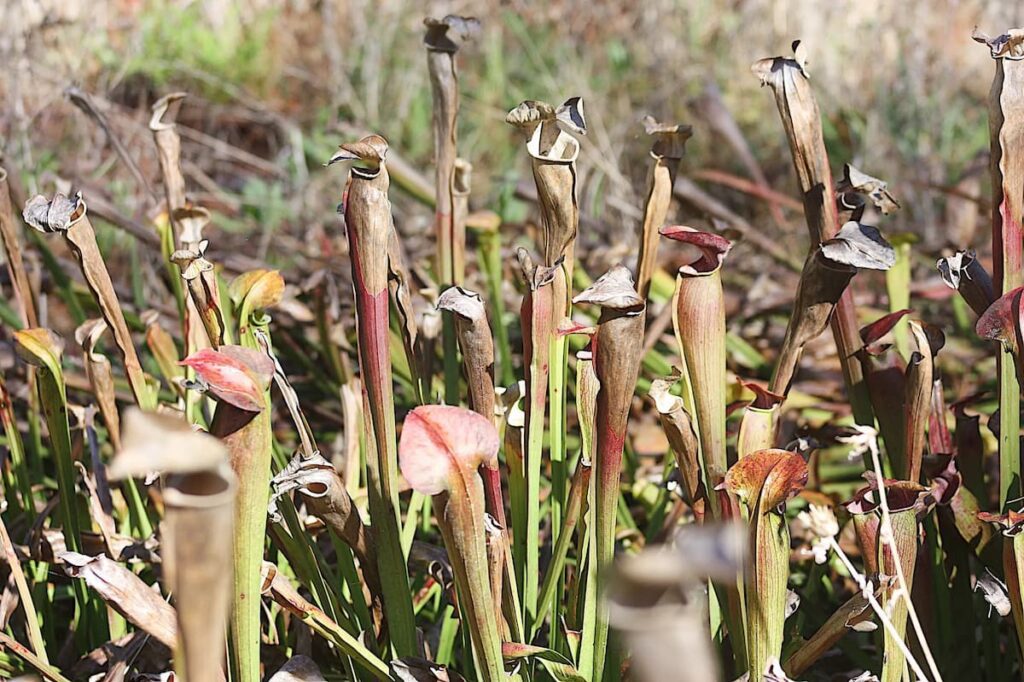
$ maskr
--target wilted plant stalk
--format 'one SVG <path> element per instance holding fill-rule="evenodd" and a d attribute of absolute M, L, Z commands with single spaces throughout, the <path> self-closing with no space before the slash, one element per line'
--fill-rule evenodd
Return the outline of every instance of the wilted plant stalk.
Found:
<path fill-rule="evenodd" d="M 228 453 L 224 445 L 207 434 L 192 430 L 188 422 L 180 418 L 132 410 L 125 416 L 125 445 L 111 465 L 111 473 L 118 477 L 143 476 L 152 471 L 160 471 L 165 476 L 163 490 L 165 518 L 161 533 L 166 587 L 174 597 L 178 635 L 175 647 L 175 671 L 185 679 L 201 682 L 217 682 L 223 679 L 224 644 L 232 592 L 232 550 L 237 480 L 227 462 Z"/>
<path fill-rule="evenodd" d="M 832 174 L 823 138 L 820 115 L 804 66 L 805 58 L 798 40 L 793 43 L 795 58 L 774 57 L 758 61 L 751 68 L 762 84 L 772 88 L 789 143 L 801 191 L 813 251 L 816 245 L 835 236 L 840 227 Z M 856 422 L 863 424 L 872 424 L 873 415 L 860 365 L 855 356 L 861 345 L 852 294 L 844 291 L 836 303 L 831 325 Z"/>
<path fill-rule="evenodd" d="M 566 431 L 565 408 L 566 397 L 565 378 L 568 359 L 567 339 L 557 333 L 557 327 L 569 314 L 575 259 L 575 242 L 578 231 L 579 213 L 576 164 L 580 150 L 580 142 L 568 131 L 582 135 L 587 134 L 582 98 L 572 97 L 556 108 L 544 102 L 526 100 L 506 115 L 506 122 L 517 127 L 527 135 L 526 149 L 529 155 L 537 192 L 542 224 L 541 247 L 544 267 L 553 268 L 551 320 L 545 343 L 549 345 L 550 369 L 548 380 L 548 398 L 550 405 L 550 453 L 552 468 L 551 516 L 553 528 L 561 525 L 567 478 L 564 436 Z"/>
<path fill-rule="evenodd" d="M 994 266 L 995 298 L 1024 285 L 1024 228 L 1021 224 L 1024 206 L 1024 108 L 1024 29 L 1010 29 L 1005 34 L 992 38 L 976 31 L 973 39 L 987 45 L 995 62 L 995 73 L 989 96 L 990 168 L 992 179 L 992 247 Z M 999 427 L 1000 505 L 1005 506 L 1008 500 L 1020 496 L 1020 380 L 1013 370 L 1014 361 L 1005 345 L 998 358 L 1000 423 Z"/>
<path fill-rule="evenodd" d="M 601 310 L 593 340 L 593 364 L 596 377 L 600 384 L 596 402 L 596 430 L 594 443 L 595 523 L 591 541 L 596 544 L 595 564 L 590 574 L 595 581 L 594 590 L 599 596 L 605 592 L 614 554 L 616 517 L 622 461 L 628 415 L 639 371 L 646 310 L 645 302 L 636 291 L 629 271 L 621 265 L 612 269 L 574 299 L 573 303 L 589 303 L 599 306 Z M 592 669 L 580 669 L 586 679 L 600 682 L 605 667 L 609 626 L 607 605 L 601 602 L 597 606 L 592 631 L 583 632 L 582 648 L 593 652 Z"/>
<path fill-rule="evenodd" d="M 456 263 L 464 263 L 465 238 L 464 224 L 461 235 L 456 235 L 455 211 L 457 143 L 457 121 L 459 105 L 459 90 L 455 56 L 460 46 L 480 29 L 479 22 L 473 18 L 449 15 L 441 19 L 426 18 L 424 22 L 427 30 L 423 40 L 426 47 L 433 102 L 433 127 L 436 170 L 435 175 L 435 234 L 437 250 L 436 273 L 441 288 L 461 283 L 461 273 L 456 273 Z M 455 335 L 450 320 L 446 320 L 443 334 L 446 399 L 449 403 L 457 402 L 458 372 Z"/>
<path fill-rule="evenodd" d="M 87 216 L 87 207 L 79 193 L 73 200 L 57 192 L 51 201 L 40 195 L 28 201 L 24 210 L 25 222 L 42 233 L 61 233 L 78 262 L 90 290 L 111 330 L 123 359 L 129 384 L 137 403 L 146 410 L 155 406 L 155 396 L 148 384 L 136 351 L 123 313 L 103 257 L 98 247 L 94 230 Z"/>
<path fill-rule="evenodd" d="M 652 278 L 657 265 L 657 252 L 660 239 L 659 231 L 665 223 L 671 203 L 673 189 L 679 163 L 684 153 L 685 142 L 692 136 L 692 128 L 687 125 L 672 125 L 660 123 L 650 116 L 644 118 L 645 132 L 654 139 L 650 153 L 652 161 L 648 177 L 648 191 L 641 228 L 637 272 L 637 290 L 643 298 L 647 299 Z"/>
<path fill-rule="evenodd" d="M 344 144 L 331 160 L 357 162 L 352 168 L 344 209 L 348 237 L 357 315 L 359 360 L 363 389 L 367 487 L 373 538 L 375 542 L 389 629 L 396 651 L 400 656 L 413 655 L 416 650 L 416 639 L 406 564 L 400 542 L 396 432 L 389 341 L 388 273 L 387 248 L 392 228 L 391 205 L 388 198 L 389 178 L 385 163 L 388 146 L 383 137 L 372 135 L 354 143 Z"/>

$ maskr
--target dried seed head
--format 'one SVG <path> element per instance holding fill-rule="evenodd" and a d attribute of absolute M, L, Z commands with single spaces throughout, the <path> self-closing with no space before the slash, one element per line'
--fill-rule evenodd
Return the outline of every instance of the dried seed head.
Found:
<path fill-rule="evenodd" d="M 219 400 L 245 411 L 259 412 L 266 408 L 265 391 L 269 388 L 269 384 L 274 372 L 274 363 L 265 353 L 240 346 L 224 345 L 217 350 L 203 349 L 191 355 L 180 363 L 193 369 L 208 390 Z"/>
<path fill-rule="evenodd" d="M 443 19 L 425 18 L 424 23 L 427 29 L 424 39 L 424 43 L 428 50 L 449 53 L 455 53 L 464 43 L 473 38 L 480 32 L 481 23 L 477 18 L 452 15 L 447 15 Z"/>
<path fill-rule="evenodd" d="M 408 414 L 404 423 L 399 444 L 399 465 L 402 473 L 414 490 L 426 495 L 434 495 L 450 490 L 452 476 L 467 478 L 473 476 L 481 465 L 493 466 L 500 444 L 497 432 L 490 420 L 472 411 L 459 407 L 439 405 L 419 406 Z"/>
<path fill-rule="evenodd" d="M 636 291 L 633 278 L 629 269 L 620 264 L 615 266 L 573 299 L 573 304 L 586 303 L 595 304 L 603 308 L 628 312 L 638 312 L 644 308 L 645 302 Z"/>
<path fill-rule="evenodd" d="M 52 200 L 48 200 L 42 195 L 35 196 L 26 203 L 23 213 L 23 217 L 26 223 L 38 231 L 43 233 L 62 232 L 66 231 L 76 222 L 85 216 L 87 212 L 87 208 L 80 191 L 72 199 L 61 193 L 56 193 Z"/>

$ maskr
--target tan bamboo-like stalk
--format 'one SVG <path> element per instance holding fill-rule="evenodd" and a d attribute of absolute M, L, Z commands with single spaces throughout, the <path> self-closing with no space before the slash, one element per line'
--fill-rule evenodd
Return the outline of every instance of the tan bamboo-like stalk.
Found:
<path fill-rule="evenodd" d="M 650 154 L 652 161 L 648 175 L 648 189 L 640 235 L 640 246 L 637 269 L 637 287 L 641 296 L 648 297 L 652 277 L 657 266 L 657 252 L 660 239 L 659 230 L 665 223 L 671 203 L 678 165 L 684 154 L 685 144 L 692 134 L 692 127 L 688 125 L 673 125 L 660 123 L 650 116 L 644 118 L 645 131 L 653 140 Z"/>

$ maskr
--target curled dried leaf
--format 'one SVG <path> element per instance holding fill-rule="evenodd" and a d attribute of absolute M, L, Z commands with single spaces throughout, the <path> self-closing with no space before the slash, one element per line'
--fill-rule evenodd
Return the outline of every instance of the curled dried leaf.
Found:
<path fill-rule="evenodd" d="M 441 19 L 425 18 L 424 23 L 427 29 L 424 39 L 424 43 L 428 50 L 451 53 L 455 53 L 463 44 L 477 35 L 481 28 L 481 23 L 477 18 L 452 15 L 448 15 Z"/>
<path fill-rule="evenodd" d="M 186 92 L 174 92 L 166 95 L 157 100 L 151 107 L 151 118 L 149 122 L 149 127 L 151 131 L 165 130 L 173 128 L 175 124 L 173 120 L 165 121 L 164 118 L 172 105 L 179 102 L 188 96 Z"/>
<path fill-rule="evenodd" d="M 518 105 L 507 114 L 505 120 L 508 124 L 532 131 L 541 121 L 554 120 L 556 111 L 554 107 L 546 102 L 534 100 L 525 100 Z"/>
<path fill-rule="evenodd" d="M 692 126 L 681 124 L 667 124 L 661 123 L 648 114 L 643 120 L 643 124 L 646 133 L 653 138 L 651 153 L 653 157 L 677 160 L 681 159 L 685 152 L 685 143 L 692 137 L 693 131 Z"/>
<path fill-rule="evenodd" d="M 992 58 L 997 59 L 1019 60 L 1024 59 L 1024 29 L 1016 28 L 1010 29 L 1000 35 L 991 37 L 975 28 L 972 33 L 972 39 L 976 42 L 985 44 L 989 47 Z"/>
<path fill-rule="evenodd" d="M 595 304 L 603 308 L 624 311 L 640 311 L 645 305 L 645 301 L 636 291 L 632 274 L 629 269 L 620 264 L 615 266 L 595 281 L 585 290 L 572 299 L 574 304 L 585 303 Z"/>
<path fill-rule="evenodd" d="M 881 212 L 887 215 L 900 209 L 900 205 L 888 191 L 886 182 L 862 172 L 851 164 L 844 164 L 844 176 L 835 189 L 840 193 L 852 192 L 867 195 Z"/>
<path fill-rule="evenodd" d="M 453 286 L 443 291 L 436 304 L 437 309 L 452 312 L 468 320 L 473 321 L 487 318 L 482 297 L 477 293 L 458 286 Z"/>
<path fill-rule="evenodd" d="M 65 232 L 76 222 L 86 215 L 87 207 L 79 191 L 72 199 L 61 193 L 56 193 L 52 200 L 48 200 L 42 195 L 35 196 L 26 203 L 23 213 L 23 218 L 27 224 L 42 233 Z"/>
<path fill-rule="evenodd" d="M 823 255 L 834 262 L 864 269 L 887 270 L 895 264 L 895 250 L 881 235 L 877 228 L 852 221 L 845 224 L 833 238 L 823 242 L 820 248 Z"/>
<path fill-rule="evenodd" d="M 328 162 L 328 165 L 343 161 L 359 161 L 373 167 L 385 162 L 389 147 L 386 139 L 379 135 L 374 134 L 365 137 L 358 141 L 349 143 L 345 143 L 339 146 L 339 151 L 334 154 Z"/>

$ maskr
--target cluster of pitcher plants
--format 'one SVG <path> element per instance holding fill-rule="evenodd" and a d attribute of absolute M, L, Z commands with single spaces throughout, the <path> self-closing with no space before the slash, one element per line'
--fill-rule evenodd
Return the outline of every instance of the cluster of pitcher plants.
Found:
<path fill-rule="evenodd" d="M 800 273 L 784 337 L 763 376 L 734 381 L 723 281 L 733 243 L 719 232 L 669 224 L 675 180 L 691 127 L 644 119 L 651 152 L 637 259 L 592 278 L 578 265 L 578 166 L 587 126 L 582 99 L 522 102 L 506 115 L 533 172 L 538 214 L 535 248 L 511 250 L 496 213 L 470 211 L 472 165 L 459 156 L 457 51 L 479 28 L 472 18 L 426 20 L 425 45 L 434 103 L 436 256 L 427 275 L 407 269 L 390 199 L 389 143 L 376 133 L 344 143 L 329 161 L 340 201 L 336 232 L 347 240 L 355 314 L 340 315 L 334 274 L 325 269 L 289 293 L 288 274 L 262 268 L 230 278 L 216 260 L 210 212 L 189 200 L 173 113 L 184 95 L 172 94 L 155 103 L 150 124 L 162 178 L 163 210 L 152 226 L 165 265 L 166 311 L 136 311 L 111 279 L 82 193 L 24 197 L 19 178 L 0 170 L 0 220 L 14 314 L 4 331 L 21 360 L 0 383 L 4 433 L 2 559 L 8 579 L 0 603 L 0 676 L 31 671 L 49 680 L 116 679 L 143 673 L 193 681 L 273 679 L 655 681 L 834 679 L 878 680 L 1007 679 L 1020 667 L 1013 652 L 1024 647 L 1024 515 L 1020 476 L 1024 182 L 1024 32 L 973 37 L 990 48 L 996 73 L 991 92 L 992 273 L 971 250 L 944 257 L 937 269 L 977 317 L 977 337 L 996 341 L 998 411 L 987 421 L 997 446 L 986 448 L 973 396 L 950 397 L 937 361 L 944 332 L 905 306 L 910 252 L 861 220 L 900 208 L 884 182 L 849 165 L 834 179 L 803 51 L 754 63 L 753 73 L 773 94 L 790 147 L 811 245 L 792 249 Z M 805 347 L 828 332 L 834 340 L 850 407 L 831 444 L 795 436 L 794 406 Z M 857 309 L 849 284 L 867 271 L 889 271 L 891 311 L 881 316 Z M 848 495 L 824 493 L 826 451 L 847 450 L 862 483 Z M 652 466 L 633 451 L 630 425 L 640 414 L 655 414 L 665 444 Z M 273 313 L 287 298 L 310 311 L 310 326 L 279 346 Z M 21 246 L 29 242 L 47 265 L 61 240 L 80 272 L 49 271 L 45 293 Z M 48 327 L 44 293 L 60 298 L 75 321 L 74 352 Z M 677 347 L 666 350 L 651 311 L 672 324 Z M 800 594 L 840 605 L 805 616 Z M 510 272 L 518 283 L 519 314 L 506 309 Z M 320 388 L 312 398 L 292 385 L 295 371 Z M 669 249 L 684 265 L 672 276 L 659 267 Z M 339 415 L 340 432 L 316 433 L 324 415 Z"/>

